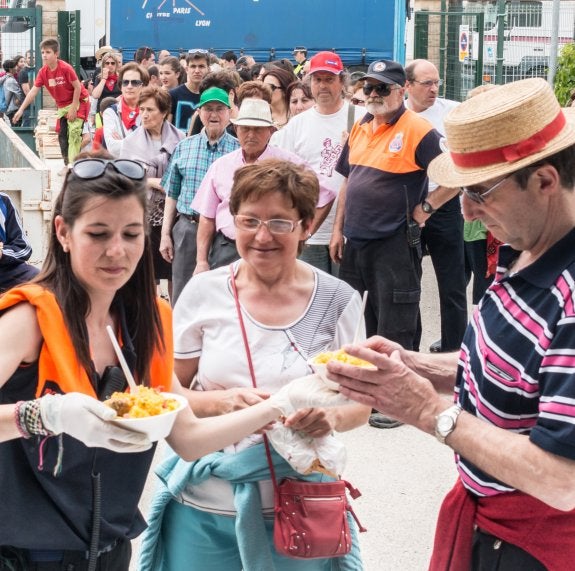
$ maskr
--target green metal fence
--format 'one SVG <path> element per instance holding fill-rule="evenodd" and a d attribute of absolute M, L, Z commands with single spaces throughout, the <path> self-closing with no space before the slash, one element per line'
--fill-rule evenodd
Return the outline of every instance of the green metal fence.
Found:
<path fill-rule="evenodd" d="M 23 9 L 18 8 L 0 9 L 0 45 L 4 60 L 13 58 L 17 55 L 24 56 L 27 51 L 31 50 L 34 64 L 30 74 L 30 79 L 33 84 L 35 72 L 41 65 L 39 45 L 42 39 L 42 6 L 31 8 Z M 42 106 L 42 98 L 39 94 L 34 103 L 30 108 L 30 114 L 27 120 L 27 126 L 14 128 L 15 131 L 31 149 L 35 151 L 34 133 L 33 129 L 36 123 L 37 112 Z"/>
<path fill-rule="evenodd" d="M 82 80 L 82 73 L 80 61 L 80 10 L 74 11 L 58 11 L 58 34 L 60 41 L 60 58 L 68 62 L 75 70 L 78 77 Z"/>
<path fill-rule="evenodd" d="M 415 28 L 414 57 L 426 59 L 432 61 L 437 67 L 443 82 L 440 92 L 442 97 L 459 101 L 465 99 L 469 90 L 482 83 L 483 53 L 481 44 L 482 36 L 481 32 L 484 27 L 484 15 L 480 13 L 454 12 L 432 12 L 424 11 L 416 12 L 414 22 Z"/>
<path fill-rule="evenodd" d="M 443 96 L 456 100 L 464 100 L 469 90 L 478 85 L 487 83 L 500 84 L 530 77 L 547 77 L 553 47 L 552 14 L 552 2 L 548 0 L 515 0 L 511 2 L 503 0 L 494 0 L 490 2 L 468 2 L 464 10 L 456 7 L 444 12 L 419 11 L 415 13 L 414 57 L 428 59 L 436 64 L 444 81 Z M 567 1 L 561 3 L 560 19 L 557 33 L 558 53 L 564 45 L 573 42 L 575 27 L 575 2 Z"/>

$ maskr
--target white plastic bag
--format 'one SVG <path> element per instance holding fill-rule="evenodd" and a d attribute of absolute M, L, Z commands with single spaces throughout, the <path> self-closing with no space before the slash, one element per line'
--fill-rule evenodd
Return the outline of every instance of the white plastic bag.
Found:
<path fill-rule="evenodd" d="M 317 470 L 332 476 L 337 477 L 343 472 L 347 458 L 347 454 L 344 444 L 331 435 L 318 438 L 314 438 L 299 431 L 295 431 L 278 422 L 266 433 L 275 450 L 300 474 L 307 474 Z"/>

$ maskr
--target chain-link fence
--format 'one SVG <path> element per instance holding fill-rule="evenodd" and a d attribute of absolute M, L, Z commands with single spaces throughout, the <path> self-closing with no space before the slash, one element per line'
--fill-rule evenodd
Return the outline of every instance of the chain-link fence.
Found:
<path fill-rule="evenodd" d="M 552 47 L 552 12 L 553 4 L 552 0 L 503 2 L 503 0 L 488 2 L 466 2 L 465 11 L 461 8 L 443 12 L 420 11 L 415 13 L 414 57 L 430 60 L 436 64 L 444 81 L 442 96 L 461 101 L 473 87 L 487 83 L 500 84 L 529 77 L 547 77 Z M 575 1 L 562 1 L 558 31 L 558 51 L 563 45 L 573 42 L 575 30 Z"/>

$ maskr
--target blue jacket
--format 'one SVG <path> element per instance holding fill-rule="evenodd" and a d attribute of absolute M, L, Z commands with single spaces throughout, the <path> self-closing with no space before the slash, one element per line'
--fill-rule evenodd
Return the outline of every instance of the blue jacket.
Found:
<path fill-rule="evenodd" d="M 0 258 L 0 267 L 21 264 L 30 258 L 32 251 L 31 246 L 25 234 L 19 217 L 9 196 L 0 192 L 0 240 L 3 244 L 2 255 Z"/>

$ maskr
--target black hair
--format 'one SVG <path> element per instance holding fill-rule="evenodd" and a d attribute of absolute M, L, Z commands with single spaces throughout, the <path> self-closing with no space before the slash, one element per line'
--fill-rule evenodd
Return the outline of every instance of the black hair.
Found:
<path fill-rule="evenodd" d="M 236 54 L 231 50 L 228 51 L 224 52 L 221 57 L 221 59 L 228 61 L 233 61 L 235 65 L 238 59 Z"/>

